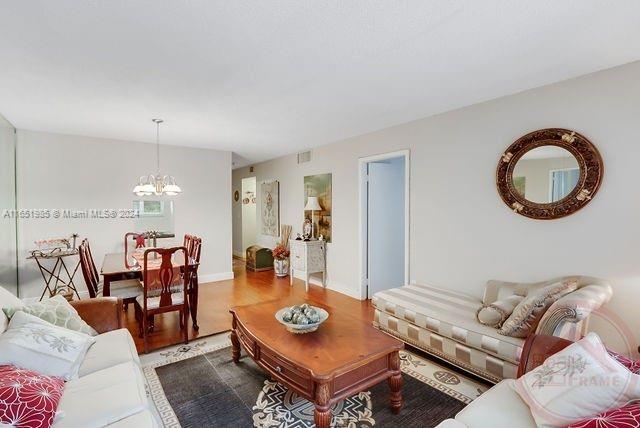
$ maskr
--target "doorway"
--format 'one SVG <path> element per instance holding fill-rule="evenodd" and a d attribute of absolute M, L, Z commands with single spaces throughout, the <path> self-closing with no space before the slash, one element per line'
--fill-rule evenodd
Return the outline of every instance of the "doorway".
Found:
<path fill-rule="evenodd" d="M 360 174 L 360 263 L 362 283 L 361 292 L 362 298 L 370 299 L 376 292 L 406 285 L 409 280 L 409 150 L 362 158 L 359 160 Z"/>
<path fill-rule="evenodd" d="M 242 178 L 241 187 L 242 209 L 241 218 L 242 250 L 244 255 L 247 248 L 257 243 L 257 232 L 256 189 L 256 177 Z"/>

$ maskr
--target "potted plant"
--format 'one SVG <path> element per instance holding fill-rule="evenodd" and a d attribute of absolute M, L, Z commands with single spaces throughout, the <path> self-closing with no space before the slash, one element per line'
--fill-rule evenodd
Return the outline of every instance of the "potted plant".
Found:
<path fill-rule="evenodd" d="M 280 243 L 273 249 L 272 253 L 274 260 L 274 268 L 276 276 L 280 277 L 284 277 L 288 275 L 289 271 L 289 262 L 290 250 Z"/>

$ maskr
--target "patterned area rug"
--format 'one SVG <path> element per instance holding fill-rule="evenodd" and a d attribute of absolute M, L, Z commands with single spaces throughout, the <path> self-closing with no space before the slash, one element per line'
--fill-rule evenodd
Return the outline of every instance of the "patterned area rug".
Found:
<path fill-rule="evenodd" d="M 144 372 L 149 384 L 150 394 L 158 409 L 165 427 L 191 427 L 216 426 L 302 428 L 313 427 L 313 404 L 295 394 L 282 385 L 267 379 L 263 371 L 248 357 L 244 356 L 238 366 L 232 362 L 228 339 L 225 334 L 162 350 L 142 357 Z M 386 382 L 336 404 L 332 410 L 332 427 L 430 427 L 455 414 L 489 387 L 413 353 L 405 351 L 401 353 L 401 368 L 404 374 L 403 396 L 406 404 L 399 415 L 393 415 L 388 407 L 389 390 Z"/>

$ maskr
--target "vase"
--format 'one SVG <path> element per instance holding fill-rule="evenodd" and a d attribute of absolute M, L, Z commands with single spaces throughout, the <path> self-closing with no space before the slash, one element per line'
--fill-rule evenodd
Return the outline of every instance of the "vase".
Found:
<path fill-rule="evenodd" d="M 274 267 L 275 273 L 277 277 L 286 277 L 289 273 L 289 259 L 274 259 Z"/>

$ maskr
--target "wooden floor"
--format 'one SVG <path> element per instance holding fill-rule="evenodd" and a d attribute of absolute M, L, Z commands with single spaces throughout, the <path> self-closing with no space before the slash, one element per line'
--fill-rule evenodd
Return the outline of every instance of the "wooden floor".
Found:
<path fill-rule="evenodd" d="M 369 322 L 373 320 L 373 308 L 370 301 L 360 301 L 340 293 L 329 290 L 319 286 L 310 285 L 309 293 L 305 292 L 304 281 L 294 280 L 293 287 L 289 285 L 289 278 L 276 278 L 273 271 L 257 272 L 246 272 L 242 262 L 234 259 L 234 269 L 235 279 L 200 285 L 199 295 L 198 323 L 200 328 L 197 332 L 190 327 L 190 339 L 206 336 L 230 330 L 231 324 L 230 307 L 272 300 L 281 300 L 283 306 L 306 302 L 314 302 L 342 309 L 355 317 Z M 150 349 L 157 349 L 181 342 L 181 334 L 179 329 L 177 312 L 156 316 L 154 329 L 149 338 Z M 138 336 L 138 327 L 132 307 L 126 313 L 127 326 L 134 338 L 139 352 L 142 348 L 142 341 Z"/>

